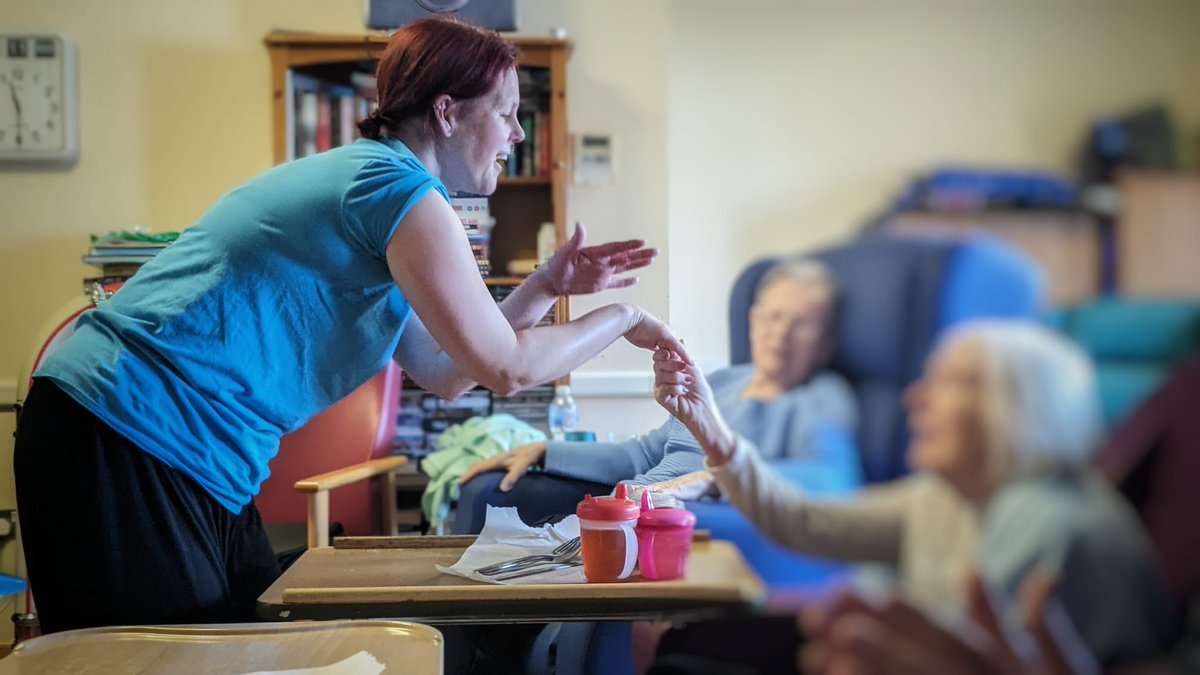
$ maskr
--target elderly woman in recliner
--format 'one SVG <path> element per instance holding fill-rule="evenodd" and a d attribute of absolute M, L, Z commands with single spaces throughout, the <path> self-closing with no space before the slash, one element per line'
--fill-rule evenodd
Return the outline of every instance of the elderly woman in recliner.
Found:
<path fill-rule="evenodd" d="M 824 369 L 834 349 L 834 319 L 837 291 L 826 267 L 815 261 L 801 259 L 780 263 L 769 269 L 759 284 L 750 316 L 752 363 L 720 370 L 711 375 L 715 399 L 734 429 L 754 440 L 773 464 L 807 488 L 824 492 L 845 491 L 861 485 L 861 466 L 853 439 L 858 421 L 857 404 L 850 386 L 839 376 Z M 693 499 L 708 491 L 712 478 L 703 468 L 704 454 L 684 425 L 670 418 L 662 427 L 624 443 L 543 442 L 524 445 L 474 464 L 465 474 L 454 531 L 460 533 L 478 532 L 482 526 L 487 504 L 518 507 L 523 518 L 531 522 L 550 514 L 574 512 L 576 503 L 586 494 L 608 493 L 617 482 L 626 481 L 636 488 L 649 486 Z M 528 470 L 538 465 L 545 470 L 525 477 Z"/>
<path fill-rule="evenodd" d="M 912 436 L 908 459 L 915 474 L 890 484 L 867 488 L 849 500 L 816 502 L 768 468 L 753 445 L 729 428 L 699 370 L 663 352 L 655 353 L 656 399 L 698 439 L 721 491 L 768 536 L 801 552 L 845 560 L 886 562 L 898 566 L 900 587 L 909 600 L 943 620 L 961 617 L 964 583 L 973 567 L 989 587 L 1014 594 L 1024 573 L 1037 568 L 1058 578 L 1059 597 L 1088 647 L 1103 664 L 1156 654 L 1168 646 L 1176 626 L 1147 537 L 1132 510 L 1088 464 L 1100 427 L 1094 373 L 1088 357 L 1066 340 L 1035 324 L 1013 320 L 965 323 L 945 337 L 929 361 L 924 376 L 904 394 Z"/>

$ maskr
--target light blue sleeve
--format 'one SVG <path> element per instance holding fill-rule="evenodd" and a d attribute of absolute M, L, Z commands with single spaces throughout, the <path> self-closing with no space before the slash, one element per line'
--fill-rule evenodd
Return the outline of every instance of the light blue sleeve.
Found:
<path fill-rule="evenodd" d="M 633 485 L 644 485 L 668 480 L 704 468 L 704 453 L 698 442 L 680 421 L 671 417 L 662 429 L 668 431 L 659 461 L 653 467 L 635 476 L 627 482 Z"/>
<path fill-rule="evenodd" d="M 348 236 L 365 249 L 384 259 L 387 244 L 399 223 L 411 207 L 431 190 L 436 189 L 448 200 L 444 187 L 438 179 L 419 167 L 382 161 L 367 162 L 348 187 L 342 199 L 342 217 Z"/>
<path fill-rule="evenodd" d="M 545 471 L 555 475 L 611 485 L 631 478 L 649 470 L 661 460 L 668 442 L 670 421 L 645 435 L 622 443 L 601 443 L 548 441 L 545 456 Z"/>

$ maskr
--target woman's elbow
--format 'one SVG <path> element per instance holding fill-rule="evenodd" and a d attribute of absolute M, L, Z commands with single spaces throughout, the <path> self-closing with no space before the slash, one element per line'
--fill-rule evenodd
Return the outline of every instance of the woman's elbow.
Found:
<path fill-rule="evenodd" d="M 469 391 L 474 387 L 474 382 L 455 382 L 440 384 L 434 388 L 428 389 L 439 398 L 446 401 L 452 401 Z"/>
<path fill-rule="evenodd" d="M 534 384 L 527 375 L 521 374 L 505 368 L 495 370 L 491 377 L 480 379 L 481 383 L 496 394 L 503 397 L 511 396 L 527 389 Z"/>

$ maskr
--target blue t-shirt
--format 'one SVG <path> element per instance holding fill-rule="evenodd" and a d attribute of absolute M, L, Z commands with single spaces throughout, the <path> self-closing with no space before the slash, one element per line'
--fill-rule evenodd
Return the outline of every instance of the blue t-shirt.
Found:
<path fill-rule="evenodd" d="M 385 250 L 392 233 L 409 208 L 433 188 L 446 197 L 445 187 L 397 140 L 366 140 L 273 168 L 227 194 L 197 222 L 137 273 L 113 298 L 80 318 L 75 332 L 34 375 L 51 379 L 110 426 L 164 463 L 190 476 L 235 514 L 256 494 L 278 449 L 280 436 L 296 429 L 387 366 L 411 310 L 387 267 Z"/>

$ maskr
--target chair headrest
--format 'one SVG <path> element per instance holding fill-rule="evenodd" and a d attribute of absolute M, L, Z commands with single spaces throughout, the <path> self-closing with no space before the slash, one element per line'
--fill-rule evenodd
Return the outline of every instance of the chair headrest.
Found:
<path fill-rule="evenodd" d="M 966 319 L 985 316 L 1033 316 L 1041 299 L 1041 276 L 1030 261 L 994 239 L 984 238 L 960 240 L 871 236 L 806 256 L 826 264 L 839 291 L 838 344 L 833 368 L 853 380 L 875 377 L 906 382 L 918 375 L 939 331 L 945 326 Z M 753 262 L 735 281 L 729 309 L 731 364 L 750 361 L 748 314 L 757 286 L 764 274 L 784 257 L 772 257 Z"/>

